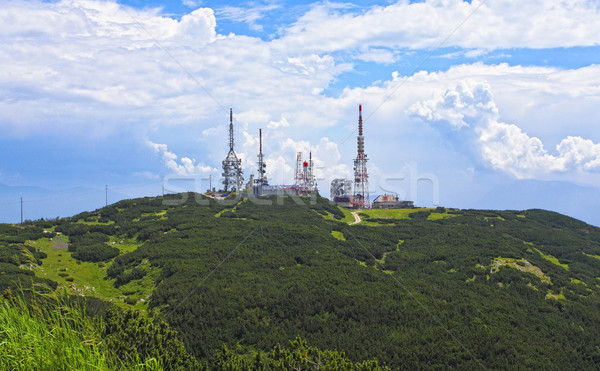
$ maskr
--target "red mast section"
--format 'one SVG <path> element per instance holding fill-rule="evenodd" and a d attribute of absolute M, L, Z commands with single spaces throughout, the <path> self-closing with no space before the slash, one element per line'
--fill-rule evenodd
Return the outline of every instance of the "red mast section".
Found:
<path fill-rule="evenodd" d="M 367 156 L 364 150 L 363 122 L 362 119 L 362 105 L 359 105 L 358 138 L 357 136 L 357 156 L 354 162 L 354 193 L 352 203 L 355 208 L 362 209 L 366 209 L 370 208 L 367 165 Z"/>

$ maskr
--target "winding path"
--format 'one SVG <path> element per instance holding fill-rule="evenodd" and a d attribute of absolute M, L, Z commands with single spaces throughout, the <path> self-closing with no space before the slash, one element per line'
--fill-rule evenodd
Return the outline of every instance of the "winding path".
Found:
<path fill-rule="evenodd" d="M 351 212 L 351 213 L 354 217 L 355 221 L 353 222 L 349 222 L 348 224 L 350 225 L 357 224 L 361 222 L 361 218 L 360 217 L 357 213 L 358 212 Z"/>

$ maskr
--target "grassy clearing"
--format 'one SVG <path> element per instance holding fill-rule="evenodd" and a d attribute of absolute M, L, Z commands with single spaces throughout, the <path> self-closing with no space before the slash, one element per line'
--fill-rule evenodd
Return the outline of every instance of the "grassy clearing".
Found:
<path fill-rule="evenodd" d="M 134 238 L 128 239 L 120 238 L 117 236 L 109 236 L 110 238 L 108 244 L 117 248 L 120 250 L 120 255 L 131 252 L 135 251 L 141 244 Z"/>
<path fill-rule="evenodd" d="M 504 218 L 500 216 L 496 216 L 492 217 L 485 216 L 484 219 L 487 221 L 505 221 L 505 219 Z"/>
<path fill-rule="evenodd" d="M 146 267 L 148 274 L 140 280 L 133 281 L 118 288 L 114 288 L 114 280 L 106 280 L 106 271 L 113 261 L 103 262 L 82 262 L 71 257 L 72 253 L 67 250 L 65 245 L 67 240 L 65 236 L 57 236 L 51 241 L 47 238 L 43 238 L 36 241 L 28 241 L 27 244 L 39 249 L 47 254 L 41 266 L 34 268 L 36 276 L 50 279 L 55 281 L 62 287 L 72 294 L 79 295 L 94 296 L 112 302 L 121 306 L 132 306 L 137 309 L 143 310 L 147 309 L 147 300 L 153 289 L 155 280 L 161 272 L 156 268 Z M 136 250 L 140 245 L 135 239 L 122 239 L 112 236 L 109 245 L 119 248 L 121 254 Z"/>
<path fill-rule="evenodd" d="M 241 204 L 245 202 L 248 202 L 248 198 L 242 198 L 231 208 L 226 208 L 218 212 L 213 216 L 218 217 L 219 217 L 225 212 L 229 212 L 227 211 L 234 212 L 235 212 L 237 207 Z M 244 219 L 242 218 L 236 218 L 239 219 Z"/>
<path fill-rule="evenodd" d="M 162 210 L 157 212 L 151 213 L 142 213 L 140 217 L 133 219 L 134 222 L 136 222 L 148 217 L 154 217 L 158 216 L 161 217 L 155 220 L 164 220 L 168 219 L 167 215 L 167 210 Z"/>
<path fill-rule="evenodd" d="M 433 209 L 421 208 L 415 208 L 413 209 L 375 209 L 363 210 L 362 212 L 366 214 L 371 218 L 390 219 L 409 219 L 409 214 L 420 211 L 430 211 Z"/>
<path fill-rule="evenodd" d="M 449 218 L 454 217 L 461 214 L 449 214 L 447 209 L 444 213 L 438 213 L 434 211 L 437 209 L 429 208 L 412 208 L 410 209 L 376 209 L 362 210 L 361 212 L 367 214 L 370 218 L 389 219 L 410 219 L 409 215 L 416 212 L 424 211 L 432 213 L 428 216 L 428 220 L 436 220 Z"/>
<path fill-rule="evenodd" d="M 536 248 L 532 249 L 534 250 L 540 254 L 543 258 L 549 261 L 554 264 L 559 266 L 565 269 L 565 270 L 569 270 L 569 268 L 568 264 L 560 263 L 560 261 L 555 257 L 549 254 L 545 254 L 540 251 L 540 250 Z"/>
<path fill-rule="evenodd" d="M 344 218 L 338 221 L 340 221 L 345 223 L 354 222 L 354 218 L 352 214 L 351 215 L 351 211 L 345 208 L 341 207 L 338 206 L 338 207 L 344 214 Z"/>
<path fill-rule="evenodd" d="M 495 273 L 499 271 L 502 266 L 513 268 L 525 273 L 530 273 L 538 277 L 541 281 L 546 283 L 551 284 L 551 280 L 549 276 L 545 275 L 540 268 L 533 265 L 525 259 L 521 259 L 509 258 L 498 257 L 493 260 L 490 269 L 490 273 Z"/>
<path fill-rule="evenodd" d="M 76 224 L 93 225 L 108 225 L 115 224 L 115 222 L 114 221 L 110 221 L 105 223 L 104 222 L 92 221 L 86 221 L 82 219 L 80 219 L 76 222 L 75 222 Z"/>
<path fill-rule="evenodd" d="M 555 301 L 562 300 L 566 300 L 566 298 L 562 292 L 562 291 L 557 294 L 555 294 L 550 290 L 549 289 L 545 297 L 546 300 L 557 300 Z"/>
<path fill-rule="evenodd" d="M 596 255 L 588 254 L 584 252 L 583 254 L 586 256 L 593 258 L 598 259 L 600 260 L 600 255 Z"/>
<path fill-rule="evenodd" d="M 346 241 L 346 239 L 343 233 L 338 231 L 331 231 L 332 236 L 337 239 L 342 241 Z"/>

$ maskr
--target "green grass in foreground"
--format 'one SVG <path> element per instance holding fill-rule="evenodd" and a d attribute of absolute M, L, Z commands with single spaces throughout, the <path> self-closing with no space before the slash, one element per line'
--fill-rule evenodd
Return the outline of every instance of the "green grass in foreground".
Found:
<path fill-rule="evenodd" d="M 102 340 L 102 322 L 89 316 L 75 303 L 68 303 L 60 298 L 57 307 L 50 311 L 49 307 L 36 300 L 26 303 L 21 297 L 11 296 L 9 300 L 2 298 L 0 304 L 0 369 L 5 370 L 109 370 L 114 368 L 108 366 L 109 362 L 109 354 Z M 122 364 L 119 369 L 130 370 L 155 370 L 162 369 L 153 358 L 145 363 L 141 363 L 137 360 L 133 360 L 126 364 Z"/>

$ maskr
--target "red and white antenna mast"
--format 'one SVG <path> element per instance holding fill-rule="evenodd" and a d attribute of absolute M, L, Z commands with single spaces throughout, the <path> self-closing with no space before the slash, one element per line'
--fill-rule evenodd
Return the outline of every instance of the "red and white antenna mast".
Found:
<path fill-rule="evenodd" d="M 358 135 L 357 140 L 357 156 L 354 162 L 354 193 L 352 203 L 355 208 L 364 209 L 370 208 L 367 165 L 367 156 L 364 150 L 363 122 L 362 119 L 362 105 L 359 105 Z"/>

